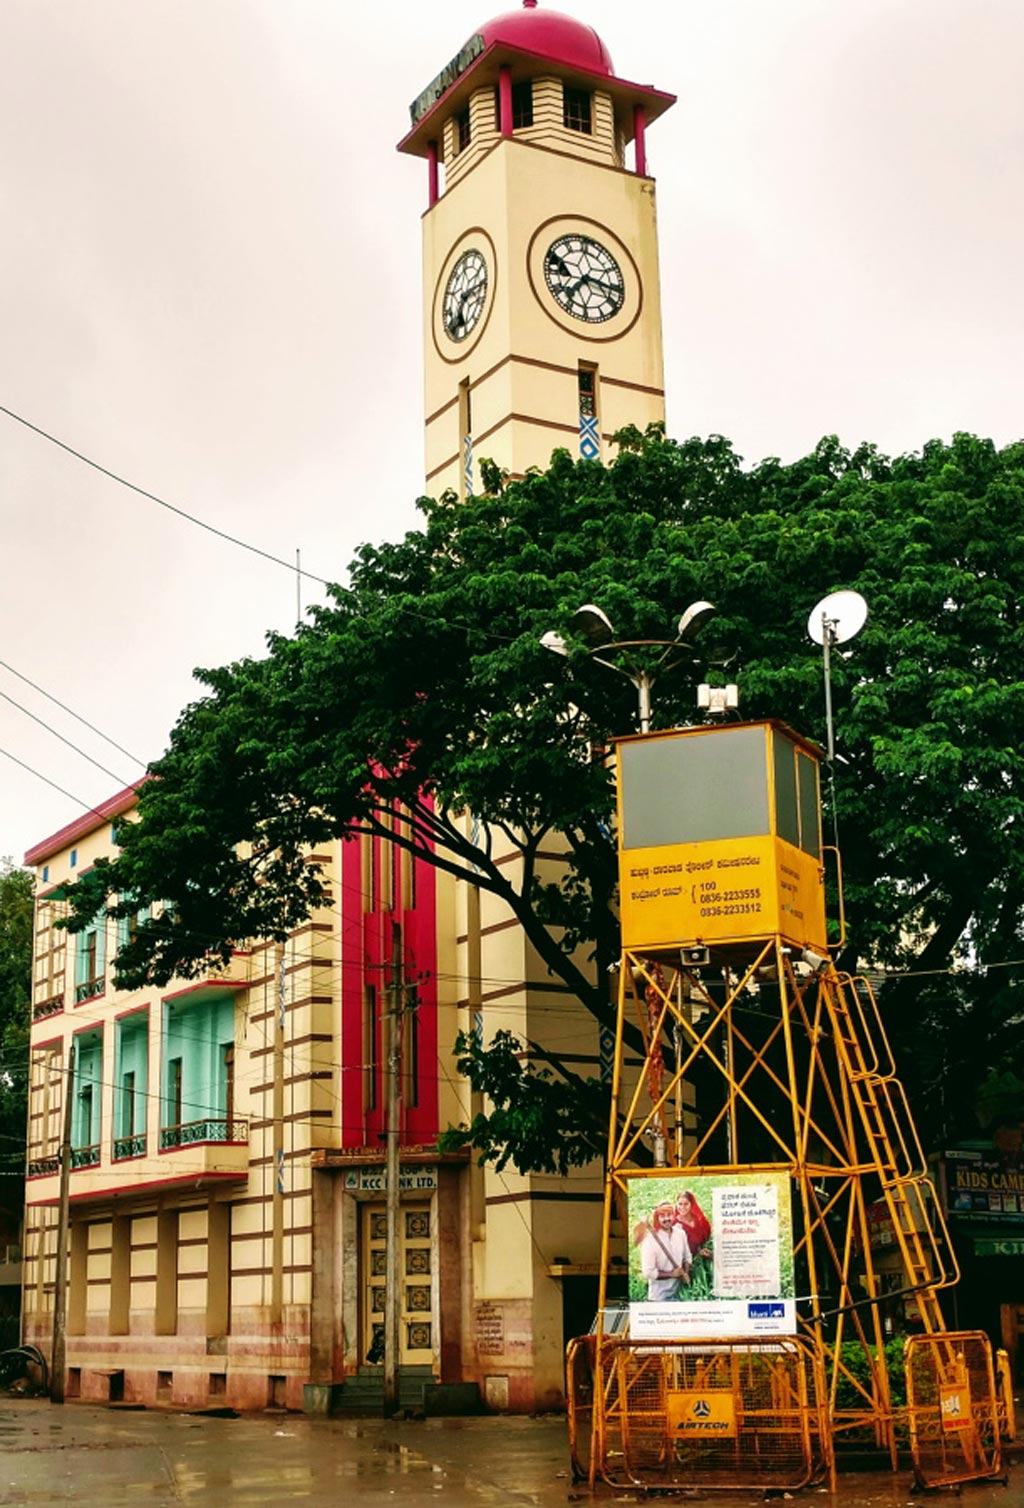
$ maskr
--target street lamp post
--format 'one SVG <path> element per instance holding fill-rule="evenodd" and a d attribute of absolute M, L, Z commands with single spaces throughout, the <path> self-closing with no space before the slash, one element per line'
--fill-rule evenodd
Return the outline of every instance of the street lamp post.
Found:
<path fill-rule="evenodd" d="M 588 654 L 593 661 L 623 676 L 633 684 L 638 696 L 638 720 L 641 733 L 650 731 L 652 690 L 655 682 L 691 656 L 674 652 L 687 649 L 685 639 L 699 631 L 717 610 L 710 602 L 699 601 L 692 604 L 680 618 L 674 640 L 652 639 L 619 640 L 609 619 L 602 609 L 592 604 L 581 606 L 573 615 L 572 624 L 589 643 Z M 642 648 L 661 648 L 663 652 L 651 672 L 638 664 L 630 651 Z M 568 657 L 569 647 L 561 634 L 550 630 L 541 637 L 541 644 L 554 653 Z M 622 664 L 604 657 L 611 652 L 622 652 Z"/>

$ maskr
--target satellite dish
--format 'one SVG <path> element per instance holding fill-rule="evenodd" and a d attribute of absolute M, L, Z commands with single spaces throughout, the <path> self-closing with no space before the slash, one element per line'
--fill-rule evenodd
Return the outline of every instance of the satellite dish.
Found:
<path fill-rule="evenodd" d="M 830 594 L 817 603 L 810 613 L 807 626 L 809 637 L 817 644 L 824 645 L 827 631 L 831 644 L 844 643 L 856 636 L 864 625 L 868 612 L 867 603 L 861 594 L 853 590 L 840 590 Z"/>
<path fill-rule="evenodd" d="M 832 704 L 830 653 L 832 647 L 856 637 L 866 621 L 868 610 L 866 601 L 858 592 L 851 590 L 839 590 L 825 597 L 812 609 L 808 622 L 808 634 L 813 641 L 822 646 L 827 738 L 827 756 L 830 766 L 834 763 L 835 755 Z"/>

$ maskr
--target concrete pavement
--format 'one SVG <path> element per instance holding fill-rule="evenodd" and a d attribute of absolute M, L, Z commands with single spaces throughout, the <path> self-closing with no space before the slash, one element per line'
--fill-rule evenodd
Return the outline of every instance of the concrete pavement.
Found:
<path fill-rule="evenodd" d="M 421 1508 L 433 1502 L 447 1508 L 560 1508 L 591 1500 L 569 1477 L 565 1422 L 560 1418 L 483 1417 L 385 1423 L 378 1420 L 315 1419 L 283 1413 L 225 1418 L 69 1404 L 60 1409 L 45 1400 L 13 1399 L 0 1403 L 0 1503 L 41 1508 L 74 1502 L 81 1508 L 115 1508 L 144 1501 L 147 1507 L 240 1508 L 303 1503 L 309 1508 Z M 825 1508 L 905 1508 L 911 1501 L 909 1474 L 842 1477 L 835 1499 L 813 1487 L 796 1499 Z M 972 1484 L 964 1488 L 965 1508 L 1024 1508 L 1024 1464 L 1011 1471 L 1009 1490 L 997 1484 Z M 693 1494 L 686 1498 L 726 1506 L 761 1502 L 761 1494 Z M 604 1491 L 596 1503 L 643 1501 L 636 1494 Z"/>

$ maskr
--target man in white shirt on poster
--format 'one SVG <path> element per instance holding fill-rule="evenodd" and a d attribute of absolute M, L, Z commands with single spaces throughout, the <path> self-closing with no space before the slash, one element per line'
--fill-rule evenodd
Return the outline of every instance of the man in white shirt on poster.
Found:
<path fill-rule="evenodd" d="M 675 1206 L 670 1199 L 658 1204 L 653 1211 L 647 1233 L 640 1242 L 640 1268 L 648 1288 L 648 1301 L 669 1301 L 678 1299 L 681 1285 L 689 1282 L 692 1259 L 688 1241 L 683 1227 L 675 1222 Z"/>

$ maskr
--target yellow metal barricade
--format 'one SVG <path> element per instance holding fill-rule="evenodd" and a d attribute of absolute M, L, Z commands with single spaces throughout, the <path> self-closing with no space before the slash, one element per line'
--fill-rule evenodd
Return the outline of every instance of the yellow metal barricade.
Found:
<path fill-rule="evenodd" d="M 1012 1443 L 1016 1438 L 1016 1413 L 1013 1389 L 1012 1368 L 1008 1352 L 1001 1348 L 996 1351 L 995 1370 L 997 1414 L 1000 1440 Z"/>
<path fill-rule="evenodd" d="M 832 1480 L 833 1464 L 823 1369 L 812 1347 L 797 1337 L 728 1341 L 634 1341 L 618 1336 L 601 1338 L 595 1360 L 595 1414 L 592 1473 L 614 1487 L 639 1487 L 651 1490 L 693 1487 L 712 1489 L 761 1488 L 794 1490 L 823 1475 Z"/>
<path fill-rule="evenodd" d="M 996 1391 L 990 1342 L 983 1332 L 945 1332 L 911 1337 L 906 1343 L 907 1414 L 915 1476 L 920 1486 L 933 1487 L 1001 1475 L 1001 1464 Z"/>
<path fill-rule="evenodd" d="M 587 1335 L 569 1341 L 566 1353 L 566 1389 L 570 1456 L 574 1481 L 588 1480 L 590 1472 L 591 1448 L 593 1425 L 595 1335 Z"/>

